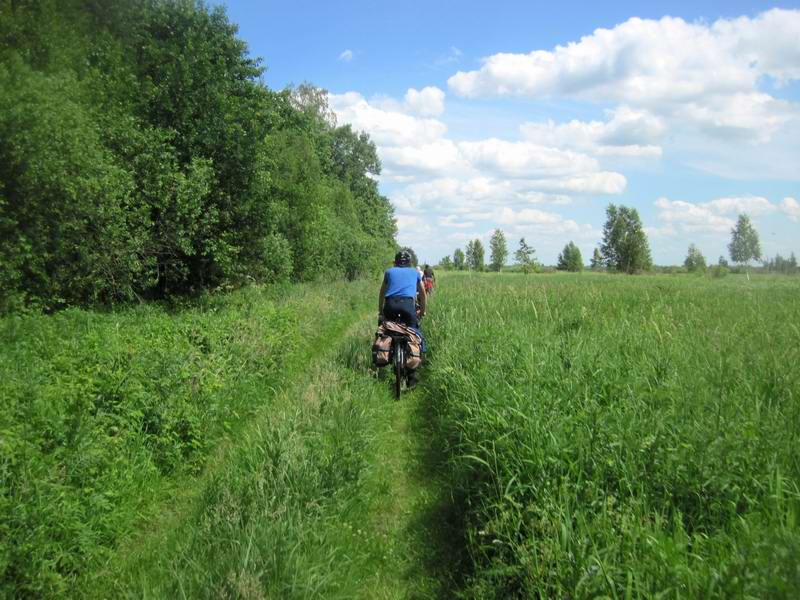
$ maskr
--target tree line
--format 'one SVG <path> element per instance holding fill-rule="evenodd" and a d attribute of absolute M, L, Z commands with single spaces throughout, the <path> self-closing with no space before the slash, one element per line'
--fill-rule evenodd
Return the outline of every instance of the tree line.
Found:
<path fill-rule="evenodd" d="M 653 266 L 648 239 L 637 210 L 630 207 L 611 204 L 607 207 L 602 242 L 594 249 L 590 264 L 591 269 L 631 274 L 651 270 Z M 748 272 L 751 261 L 761 261 L 765 271 L 791 274 L 798 272 L 797 262 L 793 252 L 787 260 L 779 254 L 773 259 L 762 259 L 758 234 L 747 215 L 741 214 L 731 232 L 731 241 L 728 247 L 731 260 L 740 265 Z M 485 265 L 485 251 L 482 242 L 477 238 L 468 242 L 466 250 L 456 249 L 451 257 L 446 255 L 439 262 L 439 266 L 446 270 L 500 271 L 505 265 L 509 253 L 505 235 L 502 230 L 496 228 L 490 239 L 490 263 Z M 577 272 L 584 270 L 584 262 L 580 250 L 571 239 L 558 255 L 556 269 Z M 522 237 L 514 254 L 515 268 L 525 273 L 542 269 L 535 257 L 535 250 Z M 708 267 L 705 257 L 695 244 L 690 244 L 684 266 L 688 272 L 705 272 Z M 721 256 L 714 272 L 718 275 L 727 272 L 729 262 Z"/>
<path fill-rule="evenodd" d="M 602 243 L 600 247 L 595 249 L 592 261 L 592 269 L 605 268 L 614 271 L 632 273 L 649 269 L 652 265 L 648 241 L 636 209 L 610 204 L 607 209 Z M 456 248 L 452 257 L 448 256 L 442 258 L 438 264 L 443 269 L 486 271 L 483 243 L 477 238 L 467 243 L 466 252 Z M 506 263 L 509 252 L 505 235 L 502 230 L 496 229 L 492 234 L 489 245 L 491 253 L 488 270 L 500 271 Z M 514 253 L 515 264 L 524 273 L 540 270 L 542 266 L 536 258 L 534 248 L 528 244 L 523 236 L 519 241 L 517 249 Z M 580 250 L 573 241 L 569 241 L 559 255 L 556 269 L 570 271 L 582 271 L 584 265 Z"/>
<path fill-rule="evenodd" d="M 392 206 L 379 192 L 375 178 L 381 168 L 375 146 L 368 136 L 336 123 L 325 92 L 308 85 L 275 92 L 260 79 L 264 68 L 251 56 L 221 7 L 210 8 L 198 0 L 41 0 L 0 4 L 0 311 L 31 304 L 43 307 L 186 295 L 256 281 L 356 276 L 380 268 L 394 253 L 396 229 Z"/>

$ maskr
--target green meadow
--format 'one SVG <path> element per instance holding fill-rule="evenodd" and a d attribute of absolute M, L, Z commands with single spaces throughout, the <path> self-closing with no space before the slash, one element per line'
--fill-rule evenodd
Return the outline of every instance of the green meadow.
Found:
<path fill-rule="evenodd" d="M 800 587 L 800 454 L 797 450 L 800 427 L 800 279 L 791 277 L 614 276 L 603 274 L 485 274 L 443 273 L 423 326 L 430 344 L 419 387 L 395 403 L 388 382 L 370 366 L 370 343 L 375 324 L 377 282 L 256 287 L 172 307 L 149 305 L 106 312 L 72 309 L 51 315 L 11 315 L 0 320 L 0 592 L 5 597 L 266 598 L 793 598 Z"/>
<path fill-rule="evenodd" d="M 425 379 L 446 439 L 451 484 L 463 510 L 463 541 L 470 558 L 465 591 L 468 597 L 615 598 L 742 598 L 793 597 L 800 588 L 800 455 L 797 448 L 800 429 L 800 283 L 797 279 L 672 277 L 666 276 L 624 277 L 589 274 L 580 275 L 451 277 L 444 281 L 429 328 L 435 352 Z"/>

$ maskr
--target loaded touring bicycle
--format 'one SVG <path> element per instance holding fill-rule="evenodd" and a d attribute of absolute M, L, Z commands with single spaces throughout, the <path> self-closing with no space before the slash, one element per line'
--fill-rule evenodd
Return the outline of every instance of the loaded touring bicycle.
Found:
<path fill-rule="evenodd" d="M 399 322 L 386 320 L 377 329 L 373 346 L 373 364 L 379 368 L 392 364 L 394 373 L 394 396 L 399 399 L 404 381 L 408 382 L 412 372 L 418 368 L 421 362 L 422 337 L 416 330 Z"/>

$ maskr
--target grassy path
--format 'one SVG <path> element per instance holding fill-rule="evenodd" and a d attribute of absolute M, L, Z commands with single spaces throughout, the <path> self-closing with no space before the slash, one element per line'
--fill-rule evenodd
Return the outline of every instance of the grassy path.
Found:
<path fill-rule="evenodd" d="M 115 577 L 115 595 L 145 598 L 446 598 L 453 583 L 454 549 L 447 545 L 453 538 L 447 488 L 437 477 L 440 455 L 431 402 L 424 385 L 397 402 L 392 398 L 388 381 L 375 378 L 370 369 L 369 343 L 375 324 L 364 316 L 317 358 L 254 419 L 207 480 L 187 514 L 144 555 L 131 557 Z"/>
<path fill-rule="evenodd" d="M 461 549 L 453 545 L 459 538 L 457 530 L 457 515 L 453 514 L 454 501 L 449 495 L 449 487 L 441 476 L 441 439 L 436 430 L 436 419 L 432 412 L 431 399 L 422 383 L 417 390 L 386 406 L 383 425 L 379 434 L 366 483 L 372 501 L 368 509 L 372 541 L 381 549 L 383 559 L 374 575 L 365 582 L 363 597 L 392 599 L 399 598 L 447 598 L 456 583 L 457 570 L 455 566 Z"/>

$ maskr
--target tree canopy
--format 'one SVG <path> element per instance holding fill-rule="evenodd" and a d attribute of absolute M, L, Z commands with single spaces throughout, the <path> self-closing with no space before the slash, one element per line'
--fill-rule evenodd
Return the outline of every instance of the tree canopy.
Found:
<path fill-rule="evenodd" d="M 590 268 L 593 270 L 600 270 L 603 266 L 603 259 L 599 248 L 594 248 L 593 255 L 590 264 Z"/>
<path fill-rule="evenodd" d="M 459 248 L 456 248 L 453 254 L 453 265 L 454 269 L 459 270 L 465 269 L 466 259 L 464 251 Z"/>
<path fill-rule="evenodd" d="M 485 262 L 485 252 L 484 247 L 480 239 L 477 238 L 467 243 L 466 254 L 466 265 L 470 270 L 483 271 Z"/>
<path fill-rule="evenodd" d="M 609 204 L 606 211 L 607 219 L 604 226 L 601 253 L 606 264 L 609 269 L 630 274 L 650 268 L 652 263 L 648 241 L 637 210 L 629 207 Z"/>
<path fill-rule="evenodd" d="M 273 91 L 261 82 L 262 66 L 250 57 L 223 9 L 192 1 L 148 0 L 96 4 L 80 0 L 0 3 L 0 201 L 0 311 L 30 303 L 44 307 L 184 295 L 250 281 L 352 277 L 373 271 L 392 258 L 396 229 L 390 201 L 379 194 L 374 177 L 382 168 L 374 145 L 366 134 L 336 124 L 325 91 L 306 84 L 293 90 Z"/>
<path fill-rule="evenodd" d="M 684 265 L 689 272 L 704 272 L 706 269 L 706 259 L 695 244 L 690 244 L 686 258 L 684 262 Z"/>
<path fill-rule="evenodd" d="M 785 258 L 778 253 L 774 258 L 764 260 L 763 264 L 765 269 L 769 272 L 774 272 L 788 274 L 794 274 L 798 272 L 798 264 L 794 252 L 792 252 L 788 258 Z"/>
<path fill-rule="evenodd" d="M 526 274 L 536 265 L 535 254 L 535 250 L 527 244 L 524 237 L 520 239 L 519 246 L 514 255 L 516 262 L 521 266 L 524 273 Z"/>
<path fill-rule="evenodd" d="M 558 257 L 557 268 L 559 270 L 564 270 L 572 272 L 580 272 L 584 268 L 582 256 L 579 248 L 571 240 L 564 248 Z"/>
<path fill-rule="evenodd" d="M 490 239 L 490 266 L 491 270 L 498 272 L 501 270 L 505 263 L 508 256 L 508 250 L 505 236 L 502 230 L 496 228 Z"/>
<path fill-rule="evenodd" d="M 731 241 L 729 245 L 730 258 L 733 262 L 747 265 L 752 260 L 759 260 L 761 257 L 761 249 L 758 234 L 752 224 L 748 215 L 744 214 L 740 214 L 738 218 L 736 226 L 731 230 Z"/>

